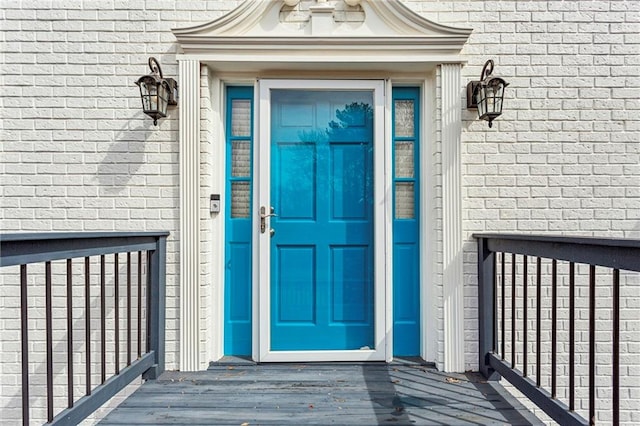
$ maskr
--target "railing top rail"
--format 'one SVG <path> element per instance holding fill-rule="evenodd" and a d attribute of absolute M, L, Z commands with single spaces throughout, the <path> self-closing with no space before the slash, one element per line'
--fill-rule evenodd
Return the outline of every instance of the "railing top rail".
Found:
<path fill-rule="evenodd" d="M 524 234 L 511 234 L 489 233 L 475 233 L 471 236 L 475 238 L 512 240 L 545 242 L 552 243 L 558 243 L 607 246 L 614 247 L 635 247 L 640 248 L 640 239 L 615 238 L 609 237 L 570 236 L 546 235 Z"/>
<path fill-rule="evenodd" d="M 169 232 L 163 231 L 156 232 L 84 232 L 70 233 L 62 232 L 11 234 L 0 234 L 0 267 L 92 256 L 117 253 L 150 250 L 154 250 L 159 239 L 168 237 Z"/>
<path fill-rule="evenodd" d="M 488 250 L 495 252 L 503 252 L 561 260 L 571 262 L 588 264 L 630 271 L 640 271 L 640 240 L 599 237 L 564 236 L 517 234 L 474 233 L 473 238 L 486 240 Z"/>
<path fill-rule="evenodd" d="M 132 232 L 112 232 L 105 231 L 101 232 L 50 232 L 28 233 L 0 233 L 0 242 L 9 241 L 63 240 L 93 239 L 102 238 L 144 237 L 157 237 L 170 235 L 168 231 L 154 231 Z"/>

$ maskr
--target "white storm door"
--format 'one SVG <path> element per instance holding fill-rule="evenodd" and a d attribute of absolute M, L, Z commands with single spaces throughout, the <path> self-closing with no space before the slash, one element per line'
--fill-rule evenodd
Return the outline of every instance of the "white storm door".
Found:
<path fill-rule="evenodd" d="M 385 178 L 385 109 L 383 81 L 339 80 L 260 80 L 259 85 L 259 135 L 256 182 L 258 206 L 254 206 L 254 243 L 257 251 L 254 263 L 258 281 L 257 332 L 258 361 L 378 361 L 386 359 L 389 325 L 386 320 L 387 294 L 385 250 L 386 219 Z"/>

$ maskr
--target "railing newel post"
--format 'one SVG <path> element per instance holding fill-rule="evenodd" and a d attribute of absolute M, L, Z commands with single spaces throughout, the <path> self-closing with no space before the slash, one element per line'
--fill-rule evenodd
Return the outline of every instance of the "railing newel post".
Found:
<path fill-rule="evenodd" d="M 478 238 L 478 304 L 479 326 L 479 367 L 481 372 L 485 378 L 495 380 L 498 376 L 489 364 L 489 354 L 495 351 L 495 341 L 497 330 L 495 311 L 495 268 L 496 262 L 495 257 L 495 253 L 488 248 L 488 240 L 483 238 Z"/>
<path fill-rule="evenodd" d="M 149 380 L 153 380 L 157 378 L 164 372 L 165 362 L 165 294 L 166 252 L 166 237 L 161 236 L 156 239 L 156 248 L 150 253 L 149 260 L 147 301 L 148 317 L 149 318 L 147 332 L 149 349 L 154 352 L 155 364 L 143 374 L 143 378 Z"/>

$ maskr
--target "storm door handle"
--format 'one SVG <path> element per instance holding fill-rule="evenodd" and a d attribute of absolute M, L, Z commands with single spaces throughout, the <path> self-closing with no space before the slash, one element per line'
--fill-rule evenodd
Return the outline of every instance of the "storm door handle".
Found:
<path fill-rule="evenodd" d="M 274 212 L 274 208 L 270 206 L 270 212 L 268 215 L 266 212 L 266 208 L 265 206 L 261 206 L 260 211 L 260 219 L 261 233 L 265 233 L 266 231 L 266 218 L 274 216 L 278 216 Z"/>

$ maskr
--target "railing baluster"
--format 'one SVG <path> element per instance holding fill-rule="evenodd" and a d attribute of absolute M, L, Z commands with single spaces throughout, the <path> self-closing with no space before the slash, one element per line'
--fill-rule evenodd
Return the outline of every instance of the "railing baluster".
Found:
<path fill-rule="evenodd" d="M 22 396 L 22 420 L 23 426 L 28 426 L 30 421 L 29 414 L 29 382 L 28 331 L 28 310 L 27 265 L 24 264 L 20 266 L 21 300 L 21 356 Z"/>
<path fill-rule="evenodd" d="M 528 258 L 525 254 L 523 257 L 523 376 L 527 378 L 527 290 L 528 282 L 527 277 L 528 269 Z"/>
<path fill-rule="evenodd" d="M 595 425 L 596 420 L 595 417 L 595 299 L 596 293 L 595 289 L 596 277 L 595 265 L 590 265 L 589 272 L 589 416 L 588 420 L 591 425 Z"/>
<path fill-rule="evenodd" d="M 72 259 L 67 259 L 66 264 L 67 267 L 66 272 L 67 308 L 67 358 L 68 380 L 68 407 L 72 407 L 74 402 L 73 389 L 73 312 L 73 305 L 72 301 L 73 297 L 72 264 Z"/>
<path fill-rule="evenodd" d="M 138 286 L 137 295 L 138 302 L 137 309 L 137 318 L 138 334 L 137 333 L 138 360 L 141 356 L 142 350 L 142 342 L 141 338 L 142 330 L 142 323 L 141 319 L 142 315 L 142 252 L 138 250 L 138 258 L 137 271 L 138 275 L 137 277 L 138 281 L 137 282 Z"/>
<path fill-rule="evenodd" d="M 541 306 L 542 302 L 541 285 L 541 258 L 537 256 L 536 273 L 536 383 L 537 387 L 540 387 L 541 382 L 540 378 L 541 374 Z"/>
<path fill-rule="evenodd" d="M 493 259 L 492 264 L 492 283 L 493 287 L 492 300 L 493 305 L 492 326 L 493 330 L 492 349 L 493 353 L 497 353 L 498 349 L 498 345 L 497 341 L 498 337 L 497 328 L 497 321 L 498 309 L 496 300 L 497 290 L 497 278 L 496 273 L 497 257 L 494 253 L 492 256 Z"/>
<path fill-rule="evenodd" d="M 92 386 L 91 385 L 91 325 L 90 302 L 90 258 L 85 256 L 85 334 L 86 358 L 86 368 L 85 372 L 86 378 L 86 395 L 90 395 Z"/>
<path fill-rule="evenodd" d="M 101 302 L 100 300 L 101 310 L 101 383 L 104 384 L 106 377 L 106 297 L 105 290 L 106 292 L 105 265 L 105 255 L 100 255 L 100 294 Z"/>
<path fill-rule="evenodd" d="M 131 253 L 127 251 L 127 366 L 131 365 Z"/>
<path fill-rule="evenodd" d="M 511 287 L 512 291 L 511 308 L 511 332 L 512 340 L 511 344 L 512 354 L 512 360 L 511 364 L 514 369 L 516 365 L 516 255 L 512 253 L 512 280 Z"/>
<path fill-rule="evenodd" d="M 119 359 L 120 346 L 119 337 L 119 275 L 118 253 L 114 253 L 114 286 L 115 308 L 114 307 L 115 318 L 115 375 L 119 374 L 120 370 Z"/>
<path fill-rule="evenodd" d="M 505 304 L 506 300 L 506 296 L 505 283 L 506 285 L 505 276 L 505 254 L 503 251 L 501 258 L 501 359 L 504 360 L 506 350 L 505 346 L 506 342 L 505 335 L 505 317 L 506 309 Z"/>
<path fill-rule="evenodd" d="M 553 258 L 552 263 L 552 337 L 552 348 L 551 371 L 551 394 L 552 398 L 556 399 L 556 342 L 557 338 L 556 334 L 557 330 L 557 260 Z"/>
<path fill-rule="evenodd" d="M 146 351 L 149 352 L 152 350 L 151 337 L 152 324 L 151 311 L 152 306 L 151 305 L 152 302 L 150 297 L 152 284 L 152 268 L 151 270 L 152 262 L 152 257 L 151 252 L 147 251 L 146 267 L 147 273 L 145 285 L 146 290 L 146 306 L 145 304 L 146 312 L 146 324 L 145 328 L 146 332 Z"/>
<path fill-rule="evenodd" d="M 574 412 L 575 408 L 575 263 L 570 261 L 569 268 L 569 328 L 570 326 L 569 333 L 569 409 Z"/>
<path fill-rule="evenodd" d="M 613 273 L 613 342 L 612 365 L 613 372 L 612 376 L 613 398 L 613 425 L 619 425 L 619 364 L 620 327 L 620 271 L 614 268 Z"/>
<path fill-rule="evenodd" d="M 46 365 L 47 409 L 47 414 L 48 422 L 53 421 L 53 372 L 52 329 L 52 287 L 51 262 L 47 261 L 45 264 L 45 300 L 46 322 Z"/>

